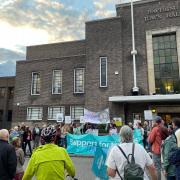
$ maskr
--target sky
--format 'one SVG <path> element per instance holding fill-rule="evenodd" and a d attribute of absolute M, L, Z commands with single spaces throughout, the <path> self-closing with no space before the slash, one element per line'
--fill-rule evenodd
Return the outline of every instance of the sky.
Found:
<path fill-rule="evenodd" d="M 25 60 L 26 52 L 26 46 L 41 44 L 53 43 L 60 42 L 76 40 L 80 40 L 85 38 L 85 22 L 97 19 L 101 19 L 116 16 L 115 5 L 129 0 L 0 0 L 0 77 L 5 76 L 15 76 L 15 66 L 17 60 Z"/>

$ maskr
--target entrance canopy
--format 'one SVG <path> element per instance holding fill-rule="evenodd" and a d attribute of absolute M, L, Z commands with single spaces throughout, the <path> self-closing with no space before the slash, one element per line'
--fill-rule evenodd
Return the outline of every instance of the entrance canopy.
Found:
<path fill-rule="evenodd" d="M 180 102 L 180 94 L 172 94 L 168 95 L 147 95 L 131 96 L 115 96 L 109 97 L 109 101 L 112 102 L 166 102 L 164 101 L 172 102 L 176 102 L 174 101 Z"/>

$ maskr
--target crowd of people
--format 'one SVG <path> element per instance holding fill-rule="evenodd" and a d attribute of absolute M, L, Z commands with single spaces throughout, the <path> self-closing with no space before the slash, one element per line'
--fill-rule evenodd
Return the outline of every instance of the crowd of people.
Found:
<path fill-rule="evenodd" d="M 88 124 L 83 125 L 79 123 L 73 124 L 62 124 L 50 125 L 44 125 L 40 128 L 36 123 L 32 129 L 24 124 L 17 126 L 9 130 L 3 129 L 0 130 L 0 180 L 30 180 L 35 175 L 37 180 L 41 179 L 45 180 L 50 178 L 53 179 L 65 179 L 65 169 L 69 175 L 73 177 L 75 176 L 75 167 L 66 150 L 67 143 L 66 138 L 67 133 L 71 133 L 77 135 L 88 133 L 93 134 L 96 132 L 96 125 Z M 106 162 L 108 176 L 121 180 L 126 178 L 128 170 L 127 164 L 131 164 L 132 159 L 134 158 L 132 169 L 138 164 L 139 166 L 139 172 L 141 172 L 142 179 L 154 179 L 161 180 L 161 174 L 163 173 L 167 180 L 180 180 L 180 118 L 173 118 L 171 124 L 167 125 L 160 116 L 156 116 L 152 125 L 145 120 L 143 126 L 140 121 L 135 124 L 130 123 L 120 128 L 116 127 L 115 123 L 111 123 L 106 127 L 109 135 L 115 135 L 120 134 L 121 142 L 118 146 L 115 146 L 109 151 Z M 143 146 L 139 144 L 133 143 L 133 130 L 138 129 L 141 133 L 141 137 L 143 144 Z M 25 173 L 23 167 L 25 160 L 25 156 L 31 156 Z M 131 156 L 131 160 L 129 159 L 129 155 Z M 145 168 L 148 171 L 144 171 Z M 125 174 L 125 169 L 127 170 Z M 142 171 L 144 172 L 142 176 Z M 140 180 L 140 175 L 138 176 Z"/>

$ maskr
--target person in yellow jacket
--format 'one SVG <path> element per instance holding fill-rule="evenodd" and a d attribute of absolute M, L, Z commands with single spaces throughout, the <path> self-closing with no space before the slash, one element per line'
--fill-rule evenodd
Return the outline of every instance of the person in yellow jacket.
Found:
<path fill-rule="evenodd" d="M 74 177 L 75 175 L 75 168 L 73 163 L 66 150 L 67 149 L 65 149 L 54 144 L 56 132 L 56 129 L 51 125 L 42 130 L 41 135 L 42 141 L 43 139 L 44 144 L 36 149 L 33 153 L 26 169 L 23 178 L 23 180 L 31 180 L 35 174 L 36 180 L 65 180 L 66 172 L 69 176 Z"/>

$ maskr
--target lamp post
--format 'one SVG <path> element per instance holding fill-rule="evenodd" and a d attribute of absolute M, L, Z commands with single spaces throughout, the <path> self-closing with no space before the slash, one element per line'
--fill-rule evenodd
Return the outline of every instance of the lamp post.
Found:
<path fill-rule="evenodd" d="M 131 54 L 133 57 L 133 73 L 134 81 L 134 85 L 132 89 L 132 90 L 134 94 L 138 94 L 139 90 L 139 88 L 137 86 L 136 70 L 136 60 L 137 50 L 135 48 L 135 42 L 134 27 L 134 19 L 133 4 L 133 0 L 131 0 L 131 17 L 132 33 L 132 49 Z"/>

